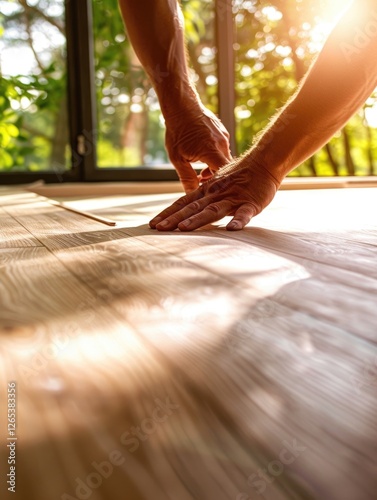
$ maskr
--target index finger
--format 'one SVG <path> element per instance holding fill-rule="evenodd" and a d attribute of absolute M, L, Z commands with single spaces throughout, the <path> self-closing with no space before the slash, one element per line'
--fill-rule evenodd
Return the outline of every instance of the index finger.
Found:
<path fill-rule="evenodd" d="M 149 222 L 150 227 L 155 230 L 156 225 L 163 220 L 179 211 L 187 205 L 194 201 L 195 201 L 203 197 L 204 195 L 200 189 L 196 189 L 196 190 L 180 198 L 167 208 L 162 211 Z"/>
<path fill-rule="evenodd" d="M 178 158 L 170 157 L 170 159 L 175 168 L 186 193 L 192 192 L 199 187 L 199 181 L 196 172 L 192 166 L 190 162 L 183 158 Z"/>

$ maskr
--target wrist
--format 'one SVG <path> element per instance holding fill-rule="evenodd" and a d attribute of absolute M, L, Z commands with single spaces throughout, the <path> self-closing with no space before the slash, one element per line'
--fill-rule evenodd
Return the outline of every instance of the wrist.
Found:
<path fill-rule="evenodd" d="M 173 119 L 183 113 L 197 114 L 199 116 L 202 114 L 203 106 L 195 88 L 188 82 L 177 81 L 175 79 L 164 82 L 162 86 L 156 88 L 156 91 L 160 104 L 161 111 L 166 121 Z"/>
<path fill-rule="evenodd" d="M 278 190 L 286 175 L 287 174 L 280 168 L 280 164 L 272 161 L 268 156 L 269 155 L 264 154 L 266 150 L 257 148 L 259 146 L 254 146 L 249 152 L 245 158 L 245 162 L 248 167 L 253 170 L 257 170 L 271 178 Z"/>

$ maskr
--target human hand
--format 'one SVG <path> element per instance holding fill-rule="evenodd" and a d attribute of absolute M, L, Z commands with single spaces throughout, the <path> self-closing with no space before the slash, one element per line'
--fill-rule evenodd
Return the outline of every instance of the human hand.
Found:
<path fill-rule="evenodd" d="M 165 118 L 166 124 L 166 135 L 165 144 L 170 159 L 176 170 L 186 192 L 191 192 L 198 188 L 200 182 L 209 179 L 218 169 L 232 160 L 229 145 L 229 134 L 223 124 L 213 113 L 203 106 L 196 103 L 194 105 L 188 104 L 183 111 L 180 107 L 179 113 L 172 114 Z M 196 161 L 200 161 L 208 165 L 198 177 L 191 163 Z"/>
<path fill-rule="evenodd" d="M 234 218 L 227 224 L 226 229 L 233 231 L 242 229 L 253 217 L 261 212 L 273 199 L 280 185 L 279 181 L 266 169 L 258 165 L 246 165 L 247 157 L 226 166 L 219 170 L 212 179 L 202 184 L 198 189 L 182 197 L 150 221 L 150 228 L 162 231 L 171 231 L 177 228 L 182 231 L 191 231 L 220 219 L 231 214 Z"/>

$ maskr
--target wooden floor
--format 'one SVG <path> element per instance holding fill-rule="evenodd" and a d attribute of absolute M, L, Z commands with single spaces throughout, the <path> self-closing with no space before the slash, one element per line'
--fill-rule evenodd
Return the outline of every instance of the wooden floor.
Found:
<path fill-rule="evenodd" d="M 171 194 L 95 197 L 73 201 L 72 206 L 118 221 L 114 228 L 51 205 L 48 200 L 33 193 L 3 188 L 0 192 L 0 326 L 1 462 L 0 497 L 27 500 L 237 500 L 268 499 L 370 500 L 377 497 L 377 188 L 279 192 L 273 203 L 242 232 L 226 233 L 223 222 L 192 234 L 154 232 L 146 222 L 178 196 Z M 7 383 L 17 382 L 16 494 L 7 491 L 9 436 L 6 419 Z"/>

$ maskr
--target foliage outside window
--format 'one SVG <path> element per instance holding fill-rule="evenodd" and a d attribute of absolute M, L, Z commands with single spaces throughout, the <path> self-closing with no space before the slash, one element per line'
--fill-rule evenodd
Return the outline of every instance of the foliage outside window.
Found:
<path fill-rule="evenodd" d="M 64 0 L 30 0 L 8 1 L 0 0 L 0 171 L 32 171 L 54 170 L 58 175 L 68 167 L 69 158 L 68 139 L 67 82 L 64 13 Z"/>
<path fill-rule="evenodd" d="M 236 93 L 237 99 L 235 113 L 237 124 L 237 142 L 239 153 L 244 151 L 251 143 L 253 137 L 267 124 L 269 119 L 287 100 L 293 92 L 322 46 L 329 32 L 345 6 L 344 0 L 328 0 L 319 2 L 315 0 L 304 0 L 240 1 L 236 0 L 233 7 L 236 29 L 236 42 L 234 48 L 236 52 Z M 372 96 L 366 104 L 334 138 L 319 152 L 290 174 L 294 176 L 372 175 L 376 173 L 375 164 L 377 149 L 377 105 L 376 96 Z"/>
<path fill-rule="evenodd" d="M 164 146 L 165 127 L 156 95 L 150 83 L 124 33 L 123 23 L 118 13 L 117 0 L 93 0 L 95 55 L 95 66 L 98 124 L 99 139 L 97 152 L 99 168 L 146 165 L 151 167 L 163 164 L 168 167 L 168 159 Z M 217 91 L 215 35 L 214 30 L 214 6 L 212 1 L 186 0 L 181 3 L 185 17 L 185 24 L 189 57 L 192 64 L 192 77 L 205 104 L 217 113 Z"/>
<path fill-rule="evenodd" d="M 63 170 L 69 166 L 65 37 L 63 0 L 0 0 L 0 172 L 24 171 Z M 236 87 L 228 90 L 236 94 L 236 134 L 238 153 L 243 152 L 277 109 L 285 103 L 320 49 L 344 2 L 340 0 L 270 0 L 233 0 L 235 38 L 234 45 Z M 92 0 L 93 16 L 94 60 L 98 137 L 97 150 L 98 168 L 147 166 L 153 168 L 168 164 L 164 143 L 164 125 L 156 97 L 126 37 L 116 0 Z M 373 96 L 327 146 L 290 175 L 374 175 L 377 149 L 377 98 Z M 193 78 L 204 103 L 214 112 L 218 111 L 217 88 L 218 84 L 217 61 L 220 56 L 215 47 L 214 0 L 181 0 L 185 18 L 187 45 Z"/>

